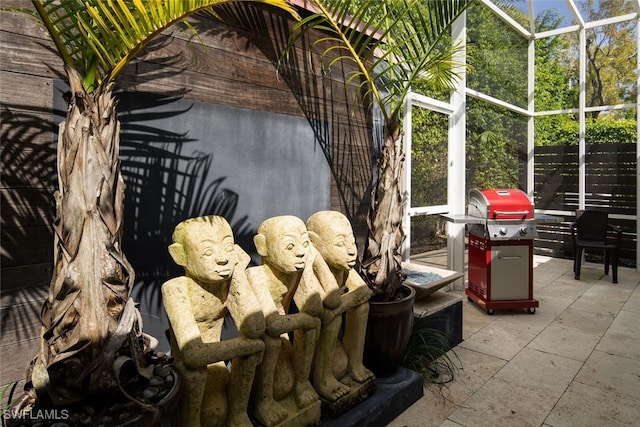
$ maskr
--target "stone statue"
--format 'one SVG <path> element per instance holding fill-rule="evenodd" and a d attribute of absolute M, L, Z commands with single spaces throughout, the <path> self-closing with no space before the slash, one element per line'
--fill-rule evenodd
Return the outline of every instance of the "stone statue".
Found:
<path fill-rule="evenodd" d="M 357 257 L 357 249 L 350 221 L 341 213 L 336 211 L 321 211 L 311 215 L 306 224 L 312 243 L 329 267 L 341 291 L 340 304 L 333 309 L 325 304 L 320 335 L 312 373 L 312 383 L 324 401 L 328 402 L 329 413 L 336 415 L 345 411 L 373 393 L 375 380 L 374 374 L 363 365 L 363 354 L 369 308 L 368 302 L 372 292 L 354 268 Z M 338 339 L 342 326 L 344 334 L 342 340 Z M 346 355 L 346 364 L 338 360 Z M 322 285 L 328 282 L 321 278 Z M 334 282 L 330 281 L 328 286 L 332 287 Z M 347 313 L 343 324 L 343 313 Z M 323 404 L 323 410 L 328 407 Z"/>
<path fill-rule="evenodd" d="M 262 258 L 262 265 L 249 268 L 247 274 L 251 285 L 263 306 L 266 323 L 266 331 L 263 337 L 265 348 L 263 360 L 256 373 L 255 386 L 255 418 L 265 426 L 284 426 L 317 425 L 320 421 L 320 400 L 310 381 L 310 372 L 317 338 L 321 322 L 319 318 L 322 312 L 322 290 L 313 272 L 312 261 L 317 254 L 312 248 L 304 222 L 295 216 L 279 216 L 265 220 L 259 227 L 254 240 L 257 251 Z M 293 331 L 293 343 L 288 339 Z"/>
<path fill-rule="evenodd" d="M 183 395 L 179 407 L 181 419 L 179 425 L 194 427 L 205 426 L 252 426 L 247 410 L 256 367 L 263 356 L 264 342 L 260 339 L 265 329 L 265 322 L 262 310 L 247 281 L 245 270 L 250 258 L 239 246 L 235 245 L 231 228 L 224 218 L 212 215 L 188 219 L 178 224 L 173 233 L 173 244 L 169 246 L 169 252 L 176 263 L 184 267 L 186 275 L 166 281 L 162 287 L 162 298 L 170 324 L 172 354 L 175 358 L 177 367 L 183 378 Z M 223 327 L 228 328 L 230 316 L 237 328 L 237 336 L 223 340 Z"/>

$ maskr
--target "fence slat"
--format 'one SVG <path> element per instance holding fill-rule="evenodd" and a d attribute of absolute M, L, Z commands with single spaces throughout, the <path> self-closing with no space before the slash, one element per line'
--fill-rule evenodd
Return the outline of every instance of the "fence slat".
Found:
<path fill-rule="evenodd" d="M 585 187 L 585 203 L 588 208 L 605 208 L 611 214 L 637 216 L 637 163 L 636 144 L 628 143 L 617 144 L 589 144 L 586 148 L 585 162 L 586 168 Z M 544 146 L 535 148 L 534 169 L 534 199 L 536 209 L 574 212 L 578 207 L 578 183 L 579 177 L 578 146 Z M 537 253 L 554 256 L 572 258 L 573 251 L 569 226 L 574 217 L 566 217 L 562 224 L 546 224 L 538 226 L 538 237 L 535 243 Z M 621 255 L 621 265 L 635 267 L 636 257 L 637 224 L 635 220 L 626 220 L 610 219 L 612 223 L 620 226 L 623 231 L 623 237 Z"/>

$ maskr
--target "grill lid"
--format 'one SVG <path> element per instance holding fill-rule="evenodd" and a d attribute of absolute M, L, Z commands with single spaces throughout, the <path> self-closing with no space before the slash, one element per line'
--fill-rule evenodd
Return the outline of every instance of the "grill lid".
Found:
<path fill-rule="evenodd" d="M 481 191 L 473 188 L 469 193 L 468 215 L 474 216 L 488 220 L 510 220 L 521 221 L 533 218 L 533 204 L 527 195 L 523 191 L 516 189 L 491 189 Z"/>
<path fill-rule="evenodd" d="M 484 224 L 472 226 L 470 232 L 476 235 L 482 235 L 493 240 L 509 240 L 534 239 L 537 235 L 534 219 L 532 202 L 523 191 L 516 189 L 494 189 L 482 190 L 472 189 L 469 194 L 468 215 L 482 219 Z"/>
<path fill-rule="evenodd" d="M 536 223 L 561 223 L 563 218 L 549 215 L 534 215 L 534 207 L 532 202 L 523 191 L 516 189 L 498 189 L 482 190 L 472 189 L 469 193 L 469 201 L 466 215 L 454 214 L 441 214 L 445 219 L 456 224 L 466 224 L 470 226 L 469 232 L 493 240 L 518 240 L 533 239 L 537 237 Z"/>

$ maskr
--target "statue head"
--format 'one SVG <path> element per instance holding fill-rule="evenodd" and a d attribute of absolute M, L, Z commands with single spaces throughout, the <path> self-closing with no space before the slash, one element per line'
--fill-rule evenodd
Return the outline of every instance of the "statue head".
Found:
<path fill-rule="evenodd" d="M 355 266 L 357 257 L 357 248 L 351 225 L 346 216 L 337 211 L 320 211 L 313 214 L 308 220 L 306 224 L 310 238 L 314 246 L 332 269 L 345 271 L 349 270 Z"/>
<path fill-rule="evenodd" d="M 232 276 L 234 268 L 238 262 L 238 257 L 231 227 L 223 217 L 212 215 L 188 219 L 178 224 L 173 233 L 173 243 L 169 247 L 169 251 L 176 264 L 183 266 L 187 275 L 198 281 L 206 283 L 214 283 L 228 279 Z"/>
<path fill-rule="evenodd" d="M 258 233 L 254 238 L 254 242 L 258 253 L 262 256 L 263 262 L 284 273 L 293 273 L 304 269 L 310 248 L 310 243 L 307 230 L 303 221 L 296 217 L 287 215 L 288 216 L 279 216 L 270 218 L 261 223 L 258 229 Z"/>

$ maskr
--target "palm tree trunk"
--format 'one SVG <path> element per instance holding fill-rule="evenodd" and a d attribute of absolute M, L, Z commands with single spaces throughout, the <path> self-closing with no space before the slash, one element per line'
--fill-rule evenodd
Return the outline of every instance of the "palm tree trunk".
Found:
<path fill-rule="evenodd" d="M 404 161 L 404 155 L 402 151 L 402 134 L 396 126 L 394 130 L 385 129 L 384 141 L 378 165 L 378 180 L 372 195 L 371 205 L 367 218 L 369 234 L 365 248 L 363 268 L 364 275 L 375 295 L 379 295 L 386 300 L 393 299 L 404 278 L 402 272 L 400 248 L 404 238 L 404 233 L 402 225 L 403 201 L 403 194 L 402 177 Z"/>
<path fill-rule="evenodd" d="M 67 120 L 60 125 L 58 147 L 58 170 L 59 188 L 55 196 L 56 202 L 54 270 L 48 297 L 42 308 L 41 317 L 44 326 L 40 352 L 32 378 L 37 390 L 45 389 L 60 402 L 77 400 L 86 397 L 86 393 L 117 388 L 117 383 L 113 375 L 113 361 L 120 346 L 106 343 L 115 338 L 122 345 L 134 327 L 135 313 L 128 313 L 127 322 L 131 325 L 122 330 L 121 320 L 126 305 L 129 312 L 137 310 L 131 304 L 127 304 L 135 275 L 121 249 L 121 232 L 123 212 L 124 183 L 120 172 L 119 151 L 120 124 L 117 119 L 111 84 L 102 93 L 90 93 L 83 88 L 81 75 L 69 67 L 67 71 L 71 88 L 71 97 L 68 101 Z"/>

